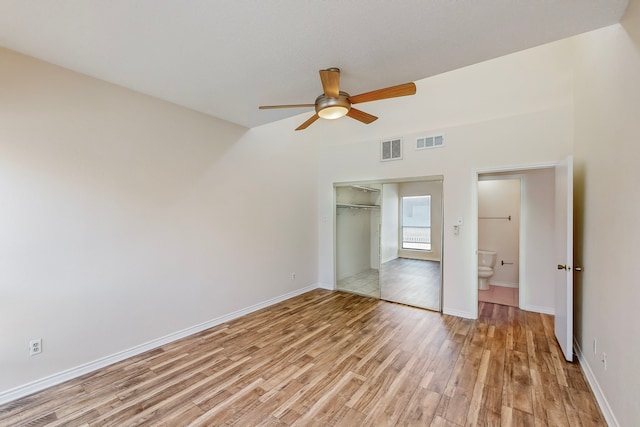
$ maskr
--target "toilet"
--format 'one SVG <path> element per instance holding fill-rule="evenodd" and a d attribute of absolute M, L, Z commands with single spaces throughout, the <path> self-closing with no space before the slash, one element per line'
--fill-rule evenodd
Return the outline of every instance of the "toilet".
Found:
<path fill-rule="evenodd" d="M 489 290 L 489 278 L 493 276 L 493 268 L 496 262 L 497 252 L 493 251 L 483 250 L 478 250 L 478 286 L 479 290 Z"/>

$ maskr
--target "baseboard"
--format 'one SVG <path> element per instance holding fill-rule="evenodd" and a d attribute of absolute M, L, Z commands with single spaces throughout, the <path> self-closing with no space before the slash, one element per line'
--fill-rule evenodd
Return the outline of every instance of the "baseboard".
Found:
<path fill-rule="evenodd" d="M 444 314 L 470 319 L 475 319 L 478 317 L 473 314 L 474 313 L 459 310 L 451 309 L 449 309 L 445 307 L 442 312 Z"/>
<path fill-rule="evenodd" d="M 322 283 L 318 283 L 317 285 L 316 283 L 316 288 L 324 289 L 329 290 L 335 290 L 335 289 L 334 285 Z"/>
<path fill-rule="evenodd" d="M 540 313 L 544 314 L 555 315 L 555 311 L 553 307 L 546 307 L 531 305 L 523 305 L 519 307 L 523 310 Z"/>
<path fill-rule="evenodd" d="M 0 405 L 34 393 L 105 367 L 129 358 L 197 333 L 283 301 L 323 286 L 319 284 L 314 284 L 262 302 L 208 321 L 167 335 L 116 353 L 43 378 L 32 382 L 0 393 Z"/>
<path fill-rule="evenodd" d="M 576 339 L 574 337 L 574 350 L 577 356 L 579 362 L 590 386 L 606 422 L 609 426 L 616 427 L 620 426 L 614 414 L 597 381 L 595 376 L 582 351 Z"/>
<path fill-rule="evenodd" d="M 519 288 L 519 283 L 507 282 L 497 282 L 491 281 L 490 284 L 492 286 L 504 287 L 511 288 Z"/>

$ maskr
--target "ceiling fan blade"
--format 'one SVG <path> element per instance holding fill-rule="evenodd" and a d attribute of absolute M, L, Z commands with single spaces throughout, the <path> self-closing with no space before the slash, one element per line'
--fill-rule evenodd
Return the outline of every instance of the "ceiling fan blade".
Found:
<path fill-rule="evenodd" d="M 412 82 L 377 90 L 353 96 L 349 97 L 348 100 L 353 104 L 361 103 L 390 98 L 412 95 L 416 93 L 416 85 Z"/>
<path fill-rule="evenodd" d="M 378 117 L 372 115 L 352 107 L 346 115 L 361 122 L 367 124 L 369 124 L 378 119 Z"/>
<path fill-rule="evenodd" d="M 339 86 L 340 72 L 338 68 L 330 68 L 326 70 L 320 70 L 320 76 L 323 88 L 324 94 L 326 97 L 335 98 L 339 98 Z"/>
<path fill-rule="evenodd" d="M 290 104 L 286 105 L 274 105 L 260 106 L 257 108 L 262 109 L 271 109 L 292 108 L 302 108 L 315 107 L 315 104 Z"/>
<path fill-rule="evenodd" d="M 306 121 L 297 128 L 295 129 L 296 131 L 305 129 L 310 125 L 315 122 L 319 118 L 318 114 L 315 114 L 312 116 Z"/>

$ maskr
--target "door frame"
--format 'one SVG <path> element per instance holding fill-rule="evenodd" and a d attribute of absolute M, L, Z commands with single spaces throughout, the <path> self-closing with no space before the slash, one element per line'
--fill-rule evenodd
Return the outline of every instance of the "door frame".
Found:
<path fill-rule="evenodd" d="M 558 162 L 538 163 L 512 166 L 494 167 L 473 169 L 471 178 L 472 182 L 471 195 L 472 199 L 471 206 L 471 220 L 469 225 L 472 238 L 471 265 L 469 282 L 471 285 L 471 294 L 474 301 L 472 314 L 474 318 L 478 318 L 478 261 L 477 257 L 478 243 L 478 183 L 480 175 L 491 174 L 508 174 L 517 175 L 525 171 L 543 169 L 553 169 L 557 166 Z M 527 286 L 525 273 L 527 268 L 526 261 L 526 243 L 523 229 L 526 219 L 526 213 L 523 204 L 523 185 L 527 184 L 521 180 L 521 211 L 519 253 L 519 280 L 520 292 L 526 293 Z M 522 299 L 519 295 L 519 306 Z"/>

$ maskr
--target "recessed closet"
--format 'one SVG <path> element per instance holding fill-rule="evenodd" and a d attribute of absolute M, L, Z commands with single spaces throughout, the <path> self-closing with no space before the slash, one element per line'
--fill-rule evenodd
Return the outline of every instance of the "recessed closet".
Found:
<path fill-rule="evenodd" d="M 335 184 L 336 211 L 335 248 L 335 285 L 336 289 L 437 311 L 441 311 L 442 279 L 441 275 L 443 206 L 442 201 L 442 176 L 426 178 Z"/>

